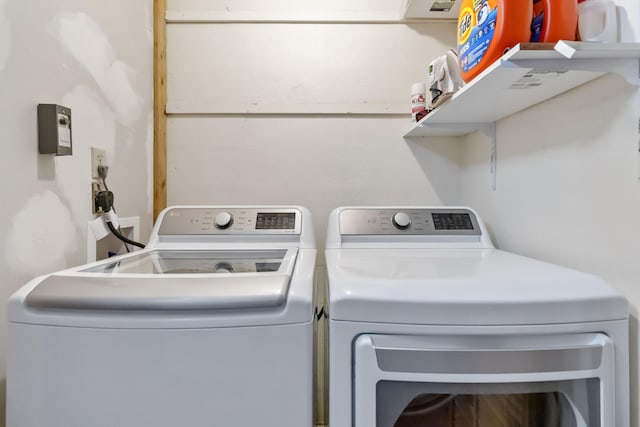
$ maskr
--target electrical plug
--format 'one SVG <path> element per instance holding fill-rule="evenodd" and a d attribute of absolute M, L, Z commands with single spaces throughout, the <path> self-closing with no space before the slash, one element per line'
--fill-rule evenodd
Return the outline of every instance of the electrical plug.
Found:
<path fill-rule="evenodd" d="M 98 191 L 95 195 L 94 199 L 95 211 L 98 212 L 108 212 L 112 209 L 114 202 L 114 194 L 110 191 Z"/>
<path fill-rule="evenodd" d="M 98 175 L 102 180 L 106 179 L 108 172 L 109 167 L 105 165 L 98 165 L 97 168 Z"/>

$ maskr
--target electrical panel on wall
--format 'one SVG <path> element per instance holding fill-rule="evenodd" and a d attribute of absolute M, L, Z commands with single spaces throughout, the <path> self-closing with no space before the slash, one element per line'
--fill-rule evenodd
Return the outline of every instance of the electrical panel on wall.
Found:
<path fill-rule="evenodd" d="M 37 110 L 38 122 L 38 134 L 39 150 L 40 154 L 68 155 L 72 155 L 71 118 L 71 109 L 60 105 L 52 104 L 38 104 Z"/>
<path fill-rule="evenodd" d="M 407 0 L 403 15 L 405 19 L 448 19 L 457 20 L 462 0 Z"/>

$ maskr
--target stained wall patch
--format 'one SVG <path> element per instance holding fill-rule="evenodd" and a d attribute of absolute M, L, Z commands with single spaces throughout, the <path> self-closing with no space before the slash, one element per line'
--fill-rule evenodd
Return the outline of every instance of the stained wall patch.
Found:
<path fill-rule="evenodd" d="M 83 66 L 92 77 L 98 86 L 114 112 L 119 123 L 125 126 L 131 126 L 141 117 L 142 101 L 135 91 L 132 83 L 136 78 L 136 71 L 122 60 L 118 59 L 106 33 L 102 29 L 99 24 L 83 12 L 72 13 L 66 12 L 58 14 L 48 26 L 49 32 L 53 34 L 67 51 Z"/>

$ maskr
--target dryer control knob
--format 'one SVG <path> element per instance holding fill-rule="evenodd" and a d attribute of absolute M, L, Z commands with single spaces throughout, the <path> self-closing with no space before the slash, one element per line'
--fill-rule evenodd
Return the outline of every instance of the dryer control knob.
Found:
<path fill-rule="evenodd" d="M 214 219 L 214 224 L 216 228 L 221 229 L 225 229 L 232 225 L 233 221 L 233 216 L 228 212 L 224 211 L 217 214 L 216 215 Z"/>
<path fill-rule="evenodd" d="M 403 212 L 399 212 L 395 214 L 394 213 L 392 220 L 393 225 L 397 228 L 403 230 L 407 229 L 410 225 L 411 223 L 411 219 L 408 214 L 407 214 Z"/>

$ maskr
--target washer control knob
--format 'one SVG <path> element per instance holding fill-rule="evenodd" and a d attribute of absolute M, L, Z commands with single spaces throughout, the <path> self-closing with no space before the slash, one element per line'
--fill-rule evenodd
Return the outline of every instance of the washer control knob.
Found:
<path fill-rule="evenodd" d="M 225 229 L 231 226 L 233 222 L 233 216 L 228 212 L 224 211 L 217 214 L 216 215 L 214 219 L 214 224 L 216 228 L 221 229 Z"/>
<path fill-rule="evenodd" d="M 403 230 L 407 229 L 410 225 L 411 223 L 411 219 L 408 214 L 407 214 L 403 212 L 399 212 L 395 214 L 394 213 L 392 220 L 393 225 L 397 228 Z"/>

